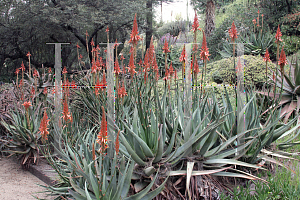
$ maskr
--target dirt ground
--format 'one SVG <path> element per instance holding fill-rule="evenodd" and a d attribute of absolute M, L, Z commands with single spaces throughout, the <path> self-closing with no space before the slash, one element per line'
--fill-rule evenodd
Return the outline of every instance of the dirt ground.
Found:
<path fill-rule="evenodd" d="M 33 175 L 28 171 L 23 170 L 21 166 L 13 159 L 15 158 L 10 158 L 0 157 L 0 200 L 30 200 L 37 199 L 32 196 L 43 199 L 46 198 L 46 195 L 42 193 L 36 193 L 45 190 L 37 184 L 43 185 L 47 185 L 39 179 Z"/>

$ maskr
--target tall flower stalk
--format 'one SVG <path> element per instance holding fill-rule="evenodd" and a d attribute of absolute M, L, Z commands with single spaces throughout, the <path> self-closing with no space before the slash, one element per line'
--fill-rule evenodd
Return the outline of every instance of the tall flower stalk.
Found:
<path fill-rule="evenodd" d="M 47 138 L 49 134 L 48 128 L 46 127 L 50 124 L 49 123 L 48 117 L 46 111 L 45 109 L 43 117 L 41 121 L 39 129 L 39 133 L 41 134 L 43 142 L 44 141 L 45 141 L 49 138 Z"/>
<path fill-rule="evenodd" d="M 277 45 L 277 55 L 276 53 L 277 57 L 276 56 L 277 60 L 277 63 L 279 63 L 279 52 L 280 42 L 282 42 L 281 35 L 282 37 L 282 33 L 281 33 L 279 25 L 278 24 L 278 28 L 275 36 L 275 42 Z M 276 78 L 278 74 L 277 70 L 276 69 Z M 275 88 L 274 93 L 276 93 L 276 86 Z M 276 81 L 277 83 L 277 78 Z M 276 85 L 276 83 L 274 84 Z M 277 66 L 278 68 L 278 65 Z"/>
<path fill-rule="evenodd" d="M 29 77 L 31 77 L 31 66 L 30 59 L 31 55 L 29 51 L 26 56 L 28 57 L 29 61 Z"/>
<path fill-rule="evenodd" d="M 25 102 L 22 104 L 25 108 L 25 114 L 27 122 L 27 126 L 29 130 L 30 127 L 30 123 L 29 114 L 29 107 L 32 106 L 31 102 L 29 101 L 27 102 Z"/>
<path fill-rule="evenodd" d="M 271 62 L 269 55 L 268 49 L 266 49 L 266 51 L 265 55 L 263 59 L 266 63 L 266 83 L 267 81 L 267 74 L 268 62 Z"/>
<path fill-rule="evenodd" d="M 203 80 L 203 74 L 202 72 L 201 88 L 201 93 L 203 88 L 202 87 L 203 81 L 204 83 L 206 80 L 205 81 L 206 77 L 206 69 L 207 61 L 209 61 L 209 55 L 210 57 L 209 50 L 207 47 L 206 37 L 204 31 L 203 32 L 203 38 L 201 50 L 200 55 L 200 59 L 202 59 L 204 63 L 204 72 L 205 78 L 204 76 L 204 81 Z"/>
<path fill-rule="evenodd" d="M 165 71 L 166 69 L 165 73 L 168 73 L 168 69 L 167 58 L 167 53 L 170 52 L 168 45 L 167 39 L 166 41 L 165 39 L 164 47 L 162 48 L 163 50 L 164 55 L 165 53 Z M 169 78 L 166 78 L 165 81 L 165 88 L 167 84 L 167 79 Z M 166 74 L 165 77 L 168 77 L 168 74 Z"/>
<path fill-rule="evenodd" d="M 182 64 L 182 84 L 184 90 L 184 85 L 185 71 L 186 54 L 185 48 L 185 44 L 184 43 L 183 49 L 181 55 L 179 59 Z"/>

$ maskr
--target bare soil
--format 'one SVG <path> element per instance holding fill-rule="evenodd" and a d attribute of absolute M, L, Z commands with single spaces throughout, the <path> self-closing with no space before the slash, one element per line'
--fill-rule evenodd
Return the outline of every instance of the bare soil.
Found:
<path fill-rule="evenodd" d="M 34 196 L 39 199 L 43 199 L 47 196 L 43 193 L 36 193 L 39 192 L 44 191 L 44 188 L 38 185 L 47 185 L 28 171 L 22 169 L 21 165 L 17 163 L 15 158 L 10 158 L 0 157 L 0 200 L 35 200 Z"/>

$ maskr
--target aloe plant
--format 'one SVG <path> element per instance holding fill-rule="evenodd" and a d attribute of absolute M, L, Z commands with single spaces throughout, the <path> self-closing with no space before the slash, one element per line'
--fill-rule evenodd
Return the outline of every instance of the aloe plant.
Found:
<path fill-rule="evenodd" d="M 281 117 L 285 115 L 284 120 L 283 120 L 285 124 L 293 113 L 295 113 L 295 115 L 298 115 L 300 107 L 300 68 L 298 62 L 296 62 L 295 68 L 289 61 L 289 64 L 290 72 L 288 76 L 286 73 L 282 74 L 280 70 L 277 69 L 278 76 L 277 77 L 276 75 L 274 80 L 272 76 L 270 78 L 275 87 L 282 89 L 282 94 L 278 93 L 270 92 L 266 92 L 258 91 L 258 93 L 262 94 L 262 95 L 271 97 L 278 101 L 278 106 L 276 107 L 281 108 L 280 117 Z M 269 109 L 264 112 L 266 112 L 273 108 L 273 104 Z M 300 120 L 299 118 L 298 123 Z"/>
<path fill-rule="evenodd" d="M 64 148 L 60 147 L 59 153 L 61 158 L 56 160 L 50 156 L 49 161 L 60 177 L 60 183 L 54 186 L 50 186 L 46 187 L 51 194 L 50 195 L 56 196 L 58 195 L 70 198 L 81 199 L 96 199 L 107 200 L 124 199 L 128 200 L 141 199 L 145 200 L 154 198 L 157 195 L 163 190 L 165 181 L 154 189 L 150 191 L 158 180 L 158 174 L 150 176 L 152 180 L 135 194 L 131 194 L 130 190 L 130 186 L 132 179 L 135 162 L 130 160 L 126 160 L 123 155 L 120 160 L 116 152 L 115 153 L 112 159 L 104 154 L 99 152 L 100 146 L 96 141 L 96 127 L 86 131 L 81 138 L 79 138 L 74 146 L 70 146 L 68 142 L 64 142 Z M 70 140 L 66 136 L 65 141 Z"/>
<path fill-rule="evenodd" d="M 9 113 L 10 122 L 2 120 L 1 123 L 7 130 L 6 150 L 4 150 L 10 154 L 10 156 L 17 155 L 21 156 L 21 165 L 25 166 L 31 163 L 36 163 L 39 157 L 40 151 L 39 147 L 43 146 L 41 143 L 41 136 L 39 132 L 40 123 L 42 118 L 42 110 L 40 105 L 28 109 L 29 125 L 25 112 L 28 112 L 23 109 L 17 109 L 17 107 Z"/>

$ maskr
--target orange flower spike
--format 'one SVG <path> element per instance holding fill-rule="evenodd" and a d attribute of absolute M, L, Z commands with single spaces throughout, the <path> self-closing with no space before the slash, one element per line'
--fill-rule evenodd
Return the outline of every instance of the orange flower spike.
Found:
<path fill-rule="evenodd" d="M 24 106 L 26 110 L 27 110 L 31 105 L 32 107 L 31 102 L 27 101 L 29 102 L 24 102 L 22 105 Z"/>
<path fill-rule="evenodd" d="M 280 64 L 281 72 L 284 73 L 284 71 L 283 70 L 285 65 L 287 64 L 286 55 L 284 51 L 284 46 L 283 46 L 280 54 L 280 58 L 278 62 L 279 66 Z"/>
<path fill-rule="evenodd" d="M 46 111 L 44 111 L 44 114 L 40 124 L 39 131 L 41 135 L 43 140 L 47 140 L 47 136 L 49 135 L 49 132 L 47 127 L 49 123 L 50 119 L 49 121 L 48 118 Z"/>
<path fill-rule="evenodd" d="M 107 129 L 107 123 L 105 113 L 104 107 L 102 105 L 102 115 L 101 128 L 99 133 L 97 137 L 97 141 L 101 146 L 101 150 L 100 148 L 101 153 L 105 153 L 104 152 L 108 147 Z"/>
<path fill-rule="evenodd" d="M 265 55 L 263 59 L 265 62 L 271 62 L 268 50 L 267 48 L 266 51 Z"/>
<path fill-rule="evenodd" d="M 180 62 L 184 62 L 184 64 L 186 60 L 185 53 L 186 55 L 185 50 L 185 45 L 184 45 L 180 58 L 179 57 Z"/>
<path fill-rule="evenodd" d="M 174 75 L 174 69 L 172 65 L 172 61 L 171 61 L 169 69 L 169 73 L 171 77 Z"/>
<path fill-rule="evenodd" d="M 133 54 L 135 53 L 131 53 L 130 57 L 129 66 L 128 68 L 127 68 L 131 76 L 131 79 L 133 77 L 135 73 L 137 73 L 135 70 L 134 59 Z"/>
<path fill-rule="evenodd" d="M 38 77 L 39 76 L 37 70 L 35 68 L 34 71 L 33 75 L 34 77 Z"/>
<path fill-rule="evenodd" d="M 115 64 L 114 73 L 118 75 L 121 73 L 120 67 L 119 64 L 118 59 L 116 59 Z"/>
<path fill-rule="evenodd" d="M 279 44 L 279 42 L 282 42 L 281 35 L 282 37 L 282 34 L 280 30 L 279 25 L 278 26 L 278 27 L 275 37 L 276 40 L 275 43 Z"/>
<path fill-rule="evenodd" d="M 62 74 L 66 74 L 67 72 L 66 66 L 65 66 L 62 72 Z"/>
<path fill-rule="evenodd" d="M 25 71 L 25 67 L 23 62 L 22 60 L 21 68 L 19 68 L 23 71 Z"/>
<path fill-rule="evenodd" d="M 127 96 L 126 87 L 125 89 L 124 83 L 124 81 L 122 87 L 119 88 L 118 95 L 121 99 L 122 98 L 126 96 Z"/>
<path fill-rule="evenodd" d="M 48 72 L 49 74 L 52 73 L 52 70 L 50 66 L 48 69 Z"/>
<path fill-rule="evenodd" d="M 120 131 L 119 129 L 116 139 L 115 146 L 116 150 L 115 148 L 116 152 L 116 155 L 118 155 L 119 151 L 119 137 Z"/>
<path fill-rule="evenodd" d="M 235 24 L 234 25 L 234 20 L 231 27 L 231 29 L 229 29 L 229 34 L 232 42 L 234 43 L 236 41 L 234 40 L 238 38 L 237 35 L 238 35 Z"/>
<path fill-rule="evenodd" d="M 17 68 L 15 72 L 15 74 L 19 74 L 20 70 L 20 68 Z"/>
<path fill-rule="evenodd" d="M 138 41 L 141 39 L 139 35 L 137 34 L 139 33 L 137 24 L 136 15 L 136 13 L 134 19 L 133 23 L 133 27 L 130 38 L 129 43 L 132 43 L 133 45 L 137 45 Z"/>
<path fill-rule="evenodd" d="M 200 54 L 200 58 L 203 60 L 208 60 L 209 62 L 209 58 L 208 57 L 210 56 L 207 46 L 206 37 L 204 31 L 203 33 L 203 37 L 202 46 Z"/>
<path fill-rule="evenodd" d="M 63 105 L 63 117 L 62 115 L 63 120 L 67 123 L 70 122 L 72 122 L 72 117 L 68 109 L 68 104 L 66 99 L 65 98 Z"/>
<path fill-rule="evenodd" d="M 166 53 L 170 52 L 169 47 L 168 49 L 168 44 L 167 40 L 165 40 L 164 47 L 162 48 L 164 53 Z"/>
<path fill-rule="evenodd" d="M 92 47 L 94 47 L 95 43 L 94 45 L 93 37 L 90 43 Z M 94 50 L 95 49 L 93 49 L 93 50 Z"/>
<path fill-rule="evenodd" d="M 194 74 L 196 74 L 196 75 L 200 72 L 199 67 L 197 60 L 197 58 L 195 58 L 194 67 Z"/>
<path fill-rule="evenodd" d="M 80 47 L 78 44 L 78 42 L 76 46 L 78 50 Z"/>
<path fill-rule="evenodd" d="M 29 57 L 31 56 L 30 52 L 28 52 L 26 56 Z"/>
<path fill-rule="evenodd" d="M 109 32 L 109 28 L 108 25 L 105 32 Z"/>
<path fill-rule="evenodd" d="M 256 19 L 253 19 L 252 21 L 255 26 L 256 23 Z"/>
<path fill-rule="evenodd" d="M 195 33 L 197 30 L 199 26 L 199 24 L 197 16 L 196 11 L 195 12 L 194 22 L 192 26 L 192 31 Z"/>

